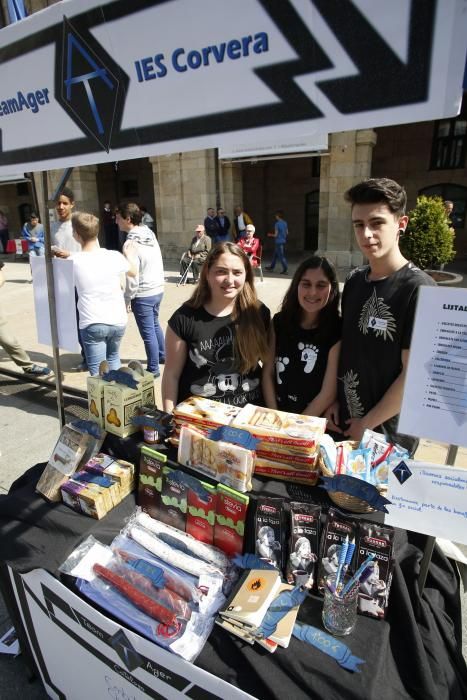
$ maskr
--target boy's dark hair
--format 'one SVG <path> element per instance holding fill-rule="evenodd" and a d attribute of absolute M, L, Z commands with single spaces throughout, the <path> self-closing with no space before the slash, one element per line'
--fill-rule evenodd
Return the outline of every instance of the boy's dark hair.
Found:
<path fill-rule="evenodd" d="M 275 215 L 281 218 L 282 219 L 284 219 L 284 211 L 280 209 L 278 210 L 276 210 Z"/>
<path fill-rule="evenodd" d="M 73 191 L 69 188 L 68 187 L 64 187 L 57 195 L 55 199 L 56 203 L 58 201 L 59 197 L 63 195 L 63 196 L 67 197 L 70 201 L 70 202 L 74 202 L 75 200 Z"/>
<path fill-rule="evenodd" d="M 122 202 L 118 207 L 118 212 L 123 219 L 130 218 L 131 223 L 137 225 L 141 223 L 142 215 L 141 208 L 135 203 L 132 202 L 124 204 Z"/>
<path fill-rule="evenodd" d="M 370 178 L 350 188 L 344 195 L 345 199 L 353 205 L 358 204 L 370 204 L 385 203 L 393 214 L 399 216 L 405 215 L 407 201 L 407 197 L 405 189 L 392 179 L 386 178 Z"/>

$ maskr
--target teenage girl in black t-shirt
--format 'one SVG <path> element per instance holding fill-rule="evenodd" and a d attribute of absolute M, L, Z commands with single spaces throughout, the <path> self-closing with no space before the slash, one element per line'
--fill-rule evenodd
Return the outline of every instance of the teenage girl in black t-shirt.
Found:
<path fill-rule="evenodd" d="M 337 369 L 340 345 L 341 323 L 339 312 L 339 292 L 337 276 L 334 266 L 325 257 L 313 256 L 300 264 L 285 295 L 280 312 L 274 316 L 270 332 L 270 349 L 263 371 L 263 392 L 267 407 L 297 413 L 320 416 L 335 399 L 337 391 Z"/>
<path fill-rule="evenodd" d="M 194 394 L 240 407 L 248 403 L 263 405 L 261 385 L 261 364 L 268 353 L 267 332 L 270 321 L 270 312 L 257 298 L 254 285 L 253 271 L 248 257 L 240 247 L 229 242 L 217 243 L 209 253 L 201 270 L 198 286 L 190 299 L 178 309 L 169 320 L 166 336 L 166 360 L 162 384 L 162 394 L 164 410 L 171 412 L 176 404 Z"/>

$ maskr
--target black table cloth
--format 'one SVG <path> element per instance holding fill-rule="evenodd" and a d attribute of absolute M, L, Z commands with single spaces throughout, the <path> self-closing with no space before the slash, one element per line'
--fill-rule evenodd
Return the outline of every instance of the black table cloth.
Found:
<path fill-rule="evenodd" d="M 292 637 L 288 650 L 279 648 L 273 656 L 258 646 L 251 647 L 216 626 L 195 664 L 261 699 L 345 698 L 349 700 L 411 698 L 427 700 L 464 700 L 467 696 L 467 668 L 461 652 L 461 620 L 459 578 L 456 567 L 435 547 L 423 596 L 419 595 L 417 584 L 425 537 L 396 529 L 395 546 L 396 559 L 387 620 L 380 621 L 358 616 L 356 630 L 345 640 L 354 655 L 366 659 L 359 673 L 351 673 L 339 667 L 332 658 Z M 79 514 L 62 504 L 49 504 L 35 493 L 34 486 L 45 465 L 37 465 L 14 484 L 9 494 L 0 497 L 0 559 L 19 573 L 40 567 L 59 577 L 57 569 L 81 540 L 91 534 L 108 545 L 135 508 L 135 494 L 131 495 L 99 522 Z M 259 493 L 296 500 L 319 500 L 325 510 L 329 505 L 328 495 L 320 489 L 255 478 L 253 499 Z M 4 564 L 0 572 L 0 584 L 25 653 L 28 648 Z M 300 607 L 299 620 L 321 628 L 322 599 L 313 595 Z"/>

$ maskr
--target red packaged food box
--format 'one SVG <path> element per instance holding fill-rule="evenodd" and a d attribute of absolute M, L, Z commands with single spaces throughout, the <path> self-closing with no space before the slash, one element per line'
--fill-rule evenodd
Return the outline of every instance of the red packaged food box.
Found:
<path fill-rule="evenodd" d="M 187 513 L 186 532 L 201 542 L 212 545 L 214 542 L 214 530 L 216 515 L 216 508 L 217 496 L 216 487 L 204 482 L 200 482 L 209 495 L 207 501 L 202 499 L 191 489 L 188 490 L 187 501 Z"/>
<path fill-rule="evenodd" d="M 247 512 L 249 501 L 249 497 L 226 486 L 219 484 L 217 488 L 217 496 L 216 519 L 214 534 L 214 545 L 223 551 L 229 556 L 243 553 L 245 525 Z"/>

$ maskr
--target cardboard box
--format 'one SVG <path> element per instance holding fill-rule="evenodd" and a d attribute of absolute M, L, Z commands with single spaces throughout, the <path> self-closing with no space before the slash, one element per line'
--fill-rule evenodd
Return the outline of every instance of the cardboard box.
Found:
<path fill-rule="evenodd" d="M 87 433 L 80 432 L 68 424 L 63 427 L 58 440 L 54 448 L 47 464 L 36 486 L 37 491 L 53 502 L 60 501 L 60 488 L 77 469 L 80 465 L 93 450 L 99 448 L 101 443 L 96 447 L 96 439 Z"/>
<path fill-rule="evenodd" d="M 110 476 L 115 481 L 119 484 L 121 490 L 125 492 L 125 495 L 133 490 L 135 485 L 135 468 L 133 464 L 124 460 L 117 460 L 110 456 L 103 453 L 98 453 L 84 465 L 84 470 L 94 473 Z"/>
<path fill-rule="evenodd" d="M 150 407 L 156 406 L 154 380 L 154 376 L 151 372 L 145 371 L 140 380 L 141 389 L 142 395 L 142 405 Z"/>
<path fill-rule="evenodd" d="M 142 363 L 138 360 L 132 360 L 128 362 L 128 368 L 132 370 L 134 376 L 140 385 L 142 393 L 142 398 L 143 406 L 151 407 L 155 406 L 154 374 L 144 369 Z"/>
<path fill-rule="evenodd" d="M 232 700 L 254 700 L 253 696 L 168 651 L 106 616 L 70 590 L 46 571 L 38 569 L 28 573 L 15 575 L 9 566 L 8 575 L 13 587 L 13 593 L 21 603 L 21 612 L 29 622 L 23 631 L 33 649 L 41 649 L 36 661 L 47 694 L 51 697 L 62 696 L 74 700 L 85 698 L 131 698 L 135 700 L 145 700 L 149 697 L 179 698 L 183 700 L 191 696 L 211 698 L 228 698 Z M 63 663 L 63 655 L 57 653 L 57 649 L 65 649 L 72 664 Z"/>
<path fill-rule="evenodd" d="M 142 406 L 142 397 L 140 385 L 136 390 L 124 385 L 111 382 L 106 384 L 104 388 L 104 415 L 105 419 L 104 426 L 107 431 L 120 437 L 125 437 L 138 431 L 139 427 L 132 424 L 131 420 L 138 407 Z"/>
<path fill-rule="evenodd" d="M 88 407 L 89 411 L 89 419 L 97 423 L 102 428 L 104 428 L 104 388 L 107 383 L 99 376 L 90 377 L 87 378 Z"/>

